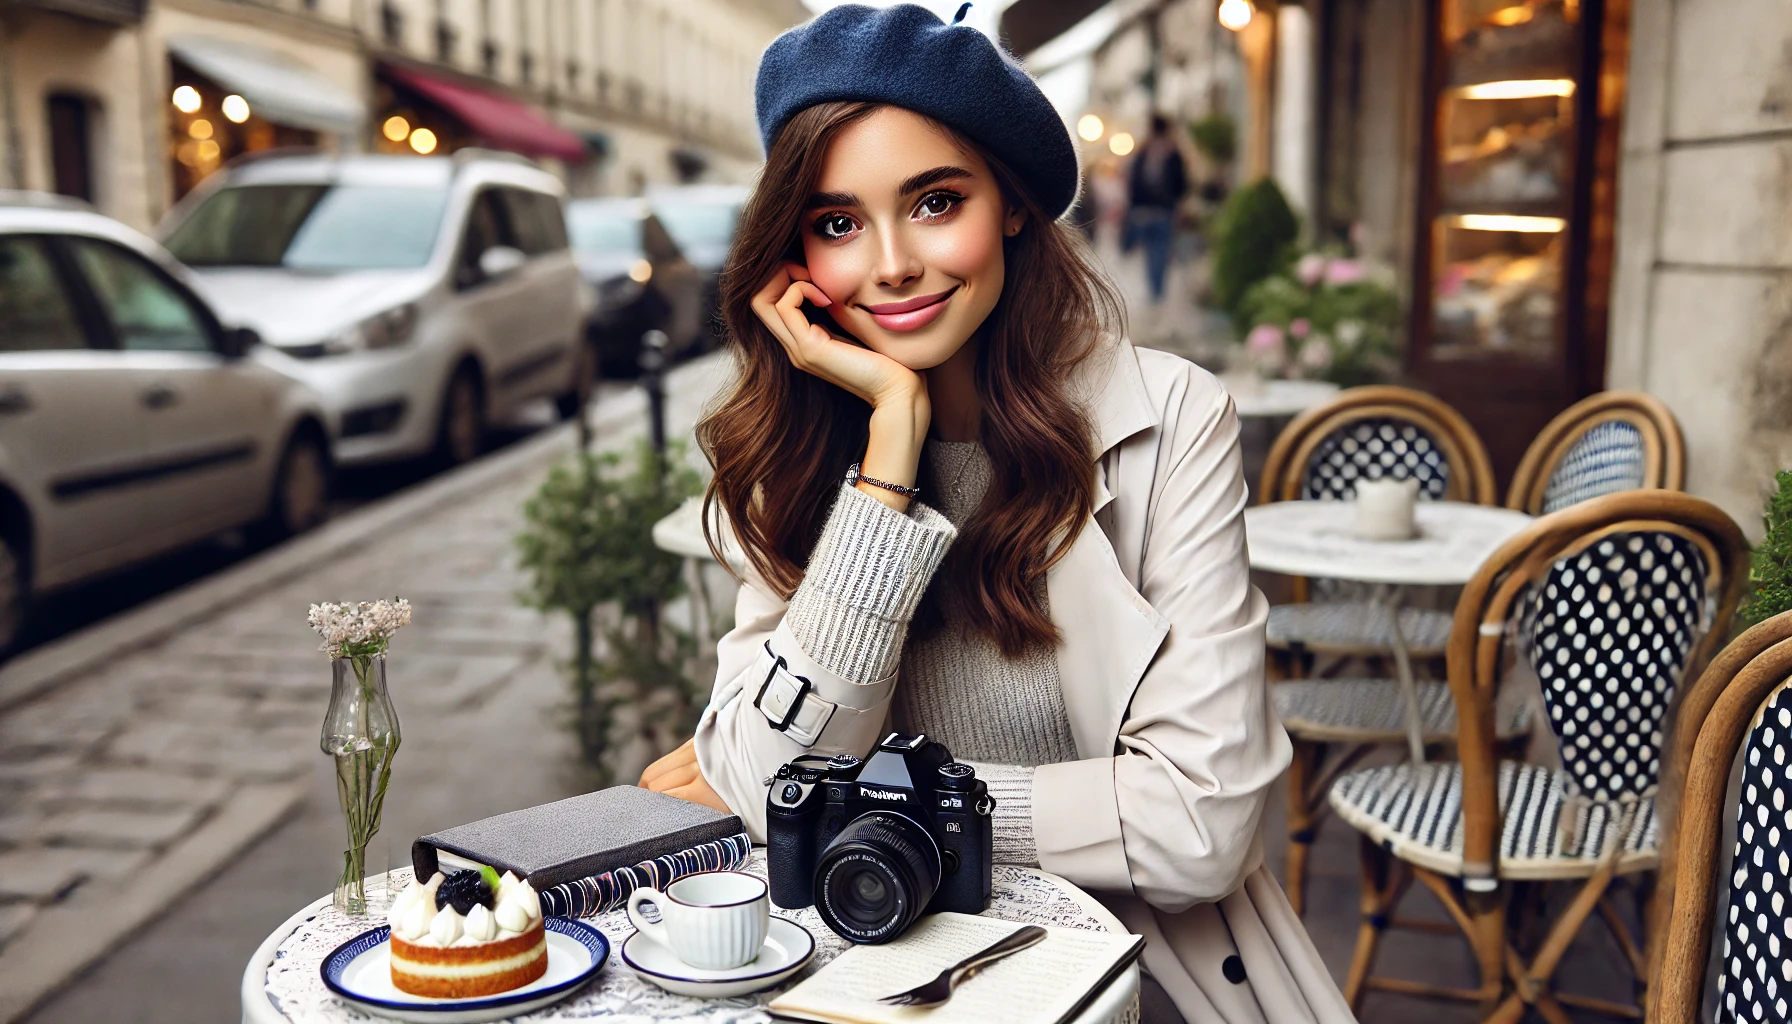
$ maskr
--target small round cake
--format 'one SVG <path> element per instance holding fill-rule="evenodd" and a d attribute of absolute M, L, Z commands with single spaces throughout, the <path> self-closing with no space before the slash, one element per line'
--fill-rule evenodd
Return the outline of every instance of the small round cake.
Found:
<path fill-rule="evenodd" d="M 501 878 L 490 868 L 459 871 L 446 877 L 438 871 L 426 884 L 414 881 L 398 897 L 389 913 L 391 980 L 397 989 L 413 995 L 438 998 L 459 998 L 487 996 L 516 989 L 543 976 L 548 967 L 547 948 L 539 897 L 530 885 L 507 871 Z"/>

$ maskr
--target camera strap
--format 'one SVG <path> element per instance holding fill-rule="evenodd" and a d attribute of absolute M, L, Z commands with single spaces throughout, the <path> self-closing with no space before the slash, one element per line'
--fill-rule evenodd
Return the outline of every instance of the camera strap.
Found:
<path fill-rule="evenodd" d="M 784 658 L 775 654 L 768 640 L 763 646 L 758 669 L 764 672 L 764 681 L 752 703 L 775 729 L 804 747 L 811 747 L 818 741 L 836 709 L 837 705 L 820 697 L 807 677 L 792 673 Z"/>

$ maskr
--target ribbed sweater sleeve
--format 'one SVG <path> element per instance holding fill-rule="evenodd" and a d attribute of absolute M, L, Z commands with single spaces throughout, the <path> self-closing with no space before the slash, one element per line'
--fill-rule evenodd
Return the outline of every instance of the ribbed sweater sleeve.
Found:
<path fill-rule="evenodd" d="M 995 863 L 1037 867 L 1039 862 L 1034 835 L 1032 798 L 1035 768 L 988 764 L 968 760 L 979 778 L 985 781 L 996 803 L 993 815 L 993 858 Z"/>
<path fill-rule="evenodd" d="M 798 588 L 788 606 L 784 621 L 809 658 L 850 682 L 862 685 L 884 680 L 896 670 L 909 623 L 916 606 L 958 531 L 940 514 L 925 504 L 913 501 L 905 515 L 854 487 L 843 484 Z"/>

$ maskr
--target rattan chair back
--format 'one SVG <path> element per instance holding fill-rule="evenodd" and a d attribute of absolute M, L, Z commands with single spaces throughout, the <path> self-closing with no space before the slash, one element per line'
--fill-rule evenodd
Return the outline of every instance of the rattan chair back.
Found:
<path fill-rule="evenodd" d="M 1692 1024 L 1699 1017 L 1714 920 L 1725 938 L 1718 1021 L 1782 1021 L 1792 1017 L 1792 981 L 1783 974 L 1792 956 L 1792 904 L 1788 869 L 1792 830 L 1786 818 L 1792 804 L 1792 618 L 1790 611 L 1753 626 L 1723 650 L 1684 697 L 1669 751 L 1669 791 L 1677 797 L 1663 842 L 1661 876 L 1651 911 L 1650 990 L 1646 1020 L 1663 1024 Z M 1730 905 L 1726 913 L 1714 915 L 1724 813 L 1732 768 L 1743 748 L 1736 842 L 1729 861 Z"/>
<path fill-rule="evenodd" d="M 1469 423 L 1450 406 L 1429 394 L 1398 386 L 1372 386 L 1347 389 L 1331 402 L 1300 414 L 1280 433 L 1266 460 L 1258 493 L 1262 502 L 1302 499 L 1350 499 L 1358 479 L 1419 479 L 1421 498 L 1491 504 L 1496 500 L 1492 469 L 1483 443 Z"/>
<path fill-rule="evenodd" d="M 1627 391 L 1606 391 L 1582 400 L 1555 417 L 1529 446 L 1512 479 L 1506 506 L 1535 515 L 1550 513 L 1592 498 L 1631 489 L 1683 490 L 1685 470 L 1685 444 L 1679 425 L 1666 405 L 1650 394 Z"/>

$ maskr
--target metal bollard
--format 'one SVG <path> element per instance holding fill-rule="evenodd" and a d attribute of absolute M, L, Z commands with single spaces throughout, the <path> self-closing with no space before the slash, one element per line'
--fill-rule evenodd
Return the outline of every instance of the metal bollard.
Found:
<path fill-rule="evenodd" d="M 643 334 L 639 363 L 641 371 L 641 384 L 646 393 L 649 406 L 650 434 L 654 452 L 663 456 L 666 446 L 664 372 L 666 367 L 669 338 L 665 332 L 655 329 Z"/>

